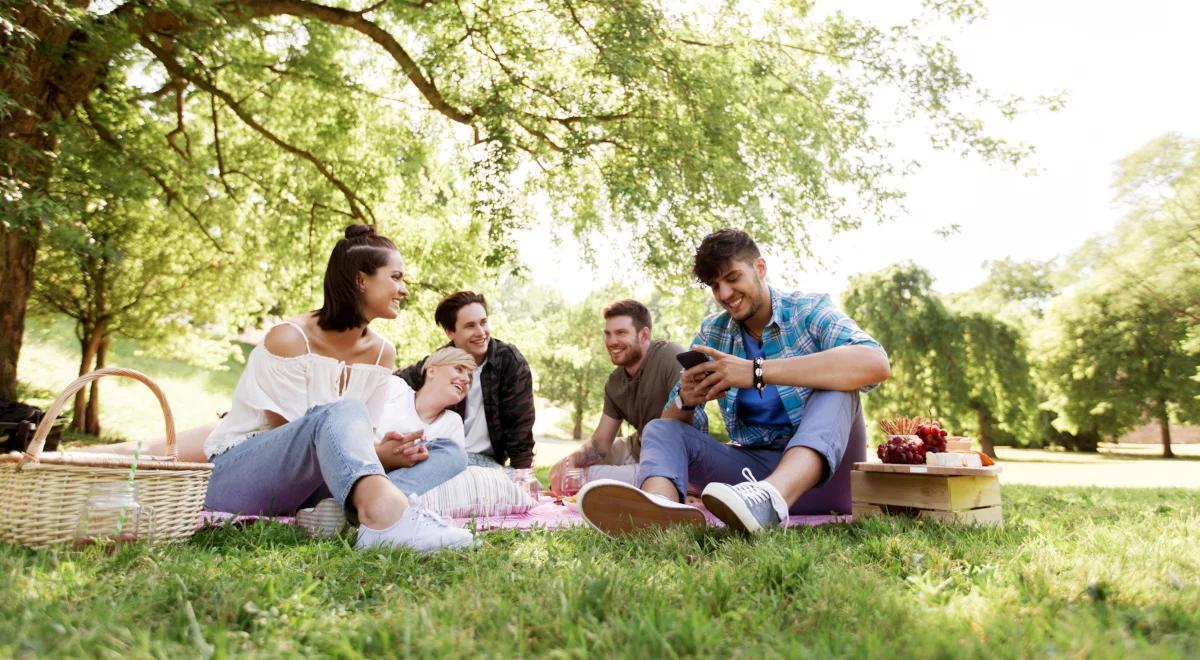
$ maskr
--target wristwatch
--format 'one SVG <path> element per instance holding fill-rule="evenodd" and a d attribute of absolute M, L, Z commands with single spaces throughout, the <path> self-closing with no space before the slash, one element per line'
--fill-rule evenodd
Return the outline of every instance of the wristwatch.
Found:
<path fill-rule="evenodd" d="M 693 405 L 685 405 L 681 393 L 677 393 L 673 401 L 675 406 L 679 409 L 683 411 L 692 411 L 697 407 Z"/>

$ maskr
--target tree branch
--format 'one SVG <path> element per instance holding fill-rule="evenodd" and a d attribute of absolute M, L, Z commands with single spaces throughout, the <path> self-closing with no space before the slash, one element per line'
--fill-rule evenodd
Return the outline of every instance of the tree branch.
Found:
<path fill-rule="evenodd" d="M 185 78 L 201 89 L 220 99 L 247 125 L 281 149 L 311 163 L 323 177 L 338 189 L 346 199 L 350 207 L 352 216 L 375 223 L 374 215 L 370 208 L 348 185 L 335 175 L 329 165 L 310 152 L 288 143 L 260 123 L 227 93 L 202 76 L 191 74 L 182 67 L 166 49 L 149 38 L 144 36 L 139 40 L 171 73 Z"/>
<path fill-rule="evenodd" d="M 81 104 L 85 114 L 85 123 L 95 131 L 96 135 L 105 143 L 119 153 L 132 159 L 137 166 L 159 186 L 166 198 L 166 205 L 169 209 L 173 203 L 182 208 L 197 227 L 198 231 L 220 252 L 229 255 L 233 254 L 230 250 L 226 249 L 209 233 L 200 217 L 172 187 L 167 183 L 165 179 L 148 165 L 132 155 L 124 148 L 124 144 L 104 126 L 98 120 L 97 114 L 89 100 L 85 98 Z"/>
<path fill-rule="evenodd" d="M 174 92 L 174 107 L 176 119 L 176 127 L 166 134 L 165 138 L 171 148 L 177 152 L 186 161 L 191 161 L 190 144 L 190 138 L 187 133 L 185 128 L 184 111 L 184 92 L 187 86 L 183 84 L 177 84 L 173 86 Z M 180 149 L 174 138 L 178 135 L 182 135 L 184 143 L 184 148 Z"/>
<path fill-rule="evenodd" d="M 572 20 L 583 33 L 595 49 L 600 53 L 606 52 L 601 46 L 593 37 L 588 29 L 584 25 L 577 13 L 574 6 L 569 0 L 565 0 L 564 4 L 567 8 Z"/>
<path fill-rule="evenodd" d="M 215 155 L 217 160 L 218 170 L 218 176 L 225 190 L 232 198 L 237 199 L 237 195 L 226 178 L 227 171 L 221 145 L 220 136 L 219 115 L 216 102 L 216 97 L 210 94 L 210 107 L 213 129 L 213 136 Z"/>
<path fill-rule="evenodd" d="M 389 32 L 364 17 L 363 13 L 327 6 L 301 0 L 252 0 L 248 2 L 237 3 L 233 11 L 240 11 L 252 17 L 263 17 L 279 15 L 288 15 L 317 20 L 325 23 L 349 28 L 369 38 L 383 48 L 399 66 L 408 79 L 437 111 L 454 121 L 464 124 L 471 124 L 477 116 L 477 112 L 454 107 L 440 92 L 432 80 L 424 75 L 415 61 Z"/>

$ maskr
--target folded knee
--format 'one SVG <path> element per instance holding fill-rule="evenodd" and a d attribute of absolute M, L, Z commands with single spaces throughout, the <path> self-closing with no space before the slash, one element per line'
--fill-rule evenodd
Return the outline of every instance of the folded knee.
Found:
<path fill-rule="evenodd" d="M 335 417 L 352 419 L 360 418 L 369 420 L 369 416 L 365 402 L 355 399 L 342 399 L 316 407 L 313 412 L 317 413 L 324 417 Z"/>
<path fill-rule="evenodd" d="M 317 416 L 321 428 L 325 429 L 325 434 L 333 431 L 337 436 L 361 437 L 367 440 L 373 440 L 373 434 L 371 422 L 365 403 L 359 400 L 344 399 L 314 408 L 310 413 Z"/>
<path fill-rule="evenodd" d="M 641 436 L 641 443 L 643 453 L 648 447 L 657 446 L 678 446 L 682 441 L 682 431 L 690 426 L 678 420 L 656 419 L 649 422 L 643 429 Z"/>

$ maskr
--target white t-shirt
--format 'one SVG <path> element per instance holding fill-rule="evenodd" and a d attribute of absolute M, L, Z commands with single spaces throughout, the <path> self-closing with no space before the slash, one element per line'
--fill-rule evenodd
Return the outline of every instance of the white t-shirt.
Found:
<path fill-rule="evenodd" d="M 415 403 L 416 393 L 404 380 L 396 376 L 392 376 L 387 385 L 388 394 L 387 402 L 377 428 L 377 432 L 380 438 L 388 432 L 410 433 L 419 430 L 424 430 L 424 438 L 429 441 L 448 439 L 464 447 L 464 429 L 461 417 L 453 410 L 446 410 L 433 421 L 428 423 L 421 419 L 416 410 Z"/>
<path fill-rule="evenodd" d="M 466 413 L 465 430 L 466 444 L 465 448 L 468 453 L 484 453 L 491 454 L 493 450 L 489 434 L 483 402 L 481 380 L 482 370 L 487 361 L 476 367 L 466 399 Z"/>

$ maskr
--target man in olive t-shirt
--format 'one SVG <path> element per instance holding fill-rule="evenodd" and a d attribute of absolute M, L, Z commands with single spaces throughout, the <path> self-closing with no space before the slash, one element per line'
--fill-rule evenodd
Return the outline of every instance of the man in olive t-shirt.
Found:
<path fill-rule="evenodd" d="M 632 480 L 640 449 L 640 433 L 648 422 L 660 417 L 672 389 L 678 381 L 681 368 L 675 357 L 682 349 L 674 343 L 661 340 L 651 341 L 651 321 L 648 309 L 636 300 L 626 299 L 611 303 L 604 309 L 605 327 L 605 344 L 615 368 L 608 378 L 604 392 L 604 408 L 600 422 L 588 441 L 579 450 L 556 463 L 550 470 L 551 491 L 560 492 L 562 476 L 568 467 L 609 466 L 628 466 L 628 476 L 621 473 L 621 468 L 606 469 L 603 474 L 590 476 Z M 622 422 L 628 422 L 636 432 L 627 438 L 618 438 L 617 433 Z"/>

